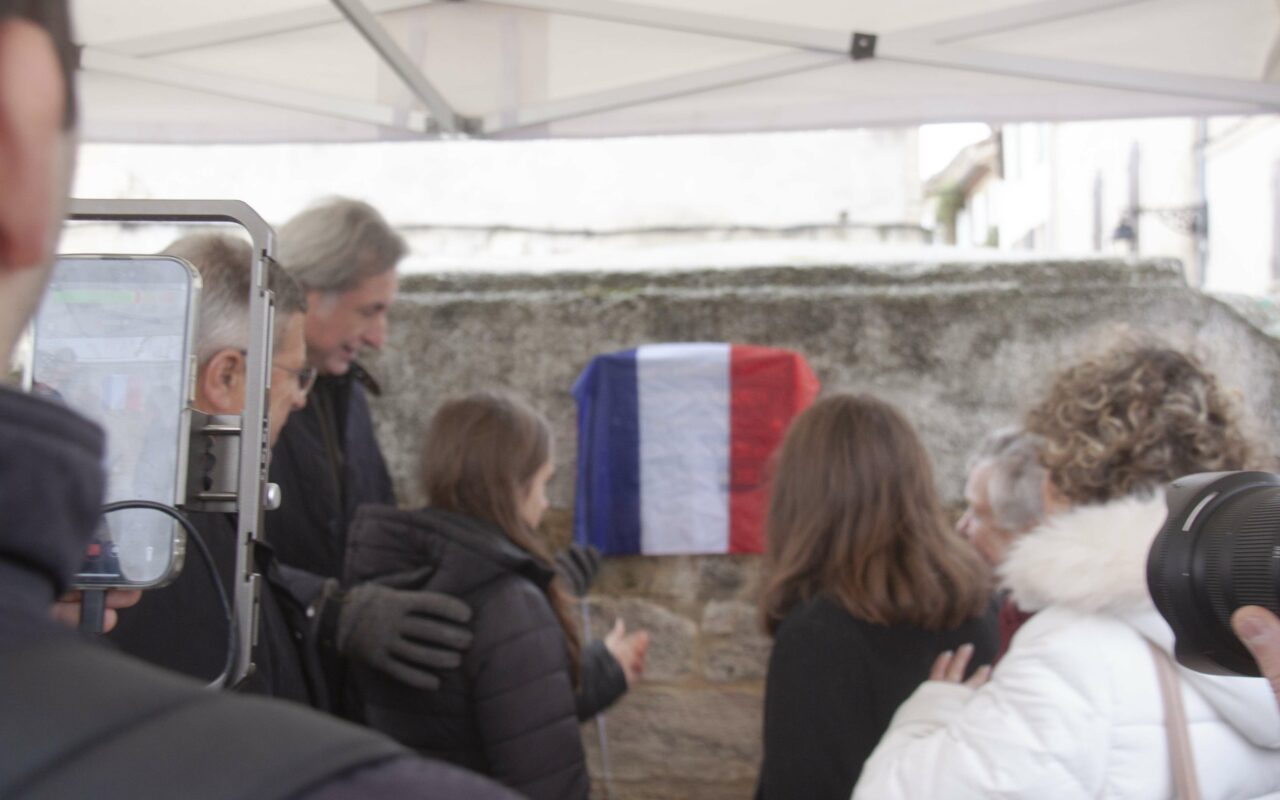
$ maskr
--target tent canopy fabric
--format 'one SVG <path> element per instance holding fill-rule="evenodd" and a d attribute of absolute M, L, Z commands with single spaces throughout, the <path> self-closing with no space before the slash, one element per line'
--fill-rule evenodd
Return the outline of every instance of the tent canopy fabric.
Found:
<path fill-rule="evenodd" d="M 1280 111 L 1280 15 L 1275 0 L 917 0 L 644 0 L 219 0 L 72 0 L 82 55 L 85 137 L 94 141 L 183 142 L 361 141 L 466 136 L 493 138 L 577 137 L 837 128 L 956 121 L 996 122 L 1185 115 L 1250 114 Z"/>

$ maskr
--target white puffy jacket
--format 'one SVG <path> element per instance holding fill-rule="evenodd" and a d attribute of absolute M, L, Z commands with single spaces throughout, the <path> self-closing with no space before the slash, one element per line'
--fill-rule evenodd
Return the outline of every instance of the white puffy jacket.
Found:
<path fill-rule="evenodd" d="M 988 684 L 976 691 L 954 683 L 927 681 L 900 707 L 882 741 L 865 766 L 853 796 L 857 800 L 977 798 L 1170 798 L 1174 796 L 1161 696 L 1153 658 L 1143 637 L 1171 653 L 1174 636 L 1149 599 L 1145 579 L 1146 552 L 1167 515 L 1163 495 L 1077 508 L 1054 518 L 1016 543 L 1000 572 L 1020 608 L 1039 612 L 1021 627 Z M 1205 800 L 1280 797 L 1280 713 L 1265 680 L 1208 676 L 1178 667 L 1198 777 Z"/>

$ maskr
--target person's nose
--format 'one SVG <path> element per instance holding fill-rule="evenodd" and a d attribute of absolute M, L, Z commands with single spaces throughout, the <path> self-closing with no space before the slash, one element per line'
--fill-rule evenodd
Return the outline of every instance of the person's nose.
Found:
<path fill-rule="evenodd" d="M 966 509 L 955 525 L 955 531 L 966 539 L 972 539 L 973 515 L 972 509 Z"/>
<path fill-rule="evenodd" d="M 376 350 L 380 350 L 385 342 L 387 327 L 387 321 L 385 312 L 377 315 L 368 328 L 362 338 L 364 344 Z"/>

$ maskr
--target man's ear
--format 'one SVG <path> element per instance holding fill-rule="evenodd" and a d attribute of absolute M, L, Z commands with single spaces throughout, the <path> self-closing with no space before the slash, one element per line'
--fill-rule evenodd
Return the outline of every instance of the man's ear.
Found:
<path fill-rule="evenodd" d="M 244 403 L 246 374 L 245 356 L 236 348 L 224 348 L 213 355 L 200 370 L 197 377 L 196 396 L 196 405 L 202 412 L 218 414 L 237 414 L 242 412 Z"/>
<path fill-rule="evenodd" d="M 60 223 L 63 164 L 60 160 L 64 90 L 62 74 L 52 40 L 40 27 L 22 20 L 12 19 L 0 23 L 0 272 L 43 265 L 49 259 L 54 230 Z"/>

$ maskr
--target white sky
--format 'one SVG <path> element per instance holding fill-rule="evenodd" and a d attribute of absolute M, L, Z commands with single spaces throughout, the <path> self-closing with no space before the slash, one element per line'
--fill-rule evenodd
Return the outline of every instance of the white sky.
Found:
<path fill-rule="evenodd" d="M 925 125 L 919 127 L 919 175 L 922 182 L 942 170 L 960 150 L 969 145 L 987 138 L 991 135 L 991 127 L 983 123 L 950 123 Z"/>
<path fill-rule="evenodd" d="M 988 135 L 986 125 L 931 125 L 920 128 L 918 153 L 906 147 L 912 132 L 895 129 L 548 141 L 443 141 L 415 143 L 302 145 L 126 145 L 86 144 L 82 148 L 74 195 L 81 197 L 186 198 L 234 198 L 246 201 L 271 222 L 281 221 L 320 197 L 338 194 L 368 198 L 396 224 L 507 225 L 574 230 L 612 230 L 653 226 L 746 225 L 779 226 L 836 222 L 843 211 L 853 221 L 869 223 L 905 222 L 903 208 L 925 177 L 942 168 L 964 145 Z"/>

